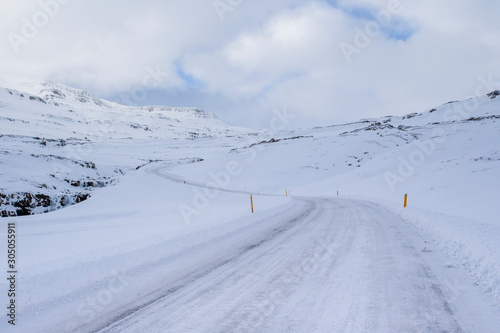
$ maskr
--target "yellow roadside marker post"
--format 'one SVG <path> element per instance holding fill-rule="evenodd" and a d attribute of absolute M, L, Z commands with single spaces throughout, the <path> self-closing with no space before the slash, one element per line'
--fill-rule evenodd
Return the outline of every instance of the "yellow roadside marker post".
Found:
<path fill-rule="evenodd" d="M 404 201 L 404 207 L 407 207 L 407 194 L 405 194 Z"/>
<path fill-rule="evenodd" d="M 251 208 L 251 212 L 254 213 L 253 202 L 253 198 L 251 194 L 250 196 Z"/>
<path fill-rule="evenodd" d="M 339 196 L 339 191 L 337 189 L 337 196 Z"/>
<path fill-rule="evenodd" d="M 285 188 L 285 193 L 287 197 L 288 195 L 288 193 L 286 189 Z"/>

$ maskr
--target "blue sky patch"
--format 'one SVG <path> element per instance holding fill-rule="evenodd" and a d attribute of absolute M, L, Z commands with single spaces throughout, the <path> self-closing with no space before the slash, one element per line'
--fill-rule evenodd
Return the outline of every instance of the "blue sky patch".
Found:
<path fill-rule="evenodd" d="M 397 16 L 393 16 L 391 20 L 387 26 L 383 27 L 381 31 L 386 38 L 393 40 L 407 41 L 417 30 L 416 26 L 408 22 Z M 352 18 L 360 22 L 365 23 L 371 21 L 377 21 L 376 13 L 382 9 L 355 7 L 357 6 L 349 7 L 342 7 L 334 0 L 325 0 L 327 4 L 336 9 L 340 10 Z"/>
<path fill-rule="evenodd" d="M 180 79 L 181 78 L 184 82 L 186 82 L 188 90 L 189 89 L 201 89 L 205 87 L 205 83 L 197 79 L 191 75 L 185 72 L 184 71 L 181 64 L 177 60 L 174 64 L 176 72 L 176 73 Z"/>

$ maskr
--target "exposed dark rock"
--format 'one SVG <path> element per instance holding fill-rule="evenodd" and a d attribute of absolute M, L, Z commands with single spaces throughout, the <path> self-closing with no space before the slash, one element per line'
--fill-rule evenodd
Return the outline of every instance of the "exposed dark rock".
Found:
<path fill-rule="evenodd" d="M 477 117 L 472 117 L 466 120 L 469 121 L 478 121 L 488 119 L 500 119 L 500 115 L 493 115 L 489 116 Z"/>
<path fill-rule="evenodd" d="M 95 163 L 91 162 L 78 160 L 54 155 L 43 155 L 31 154 L 31 156 L 39 158 L 41 157 L 47 159 L 47 160 L 52 159 L 58 159 L 58 160 L 70 162 L 70 163 L 79 165 L 86 168 L 93 169 L 97 169 Z M 47 141 L 57 141 L 55 140 L 46 140 Z M 35 137 L 34 139 L 41 139 L 36 137 Z M 45 141 L 45 140 L 44 138 L 43 141 Z"/>
<path fill-rule="evenodd" d="M 75 202 L 78 203 L 82 202 L 86 200 L 90 197 L 90 194 L 86 193 L 80 193 L 75 196 Z"/>
<path fill-rule="evenodd" d="M 383 124 L 379 122 L 374 122 L 376 123 L 371 124 L 363 129 L 366 131 L 373 131 L 385 129 L 392 129 L 395 127 L 389 124 Z"/>
<path fill-rule="evenodd" d="M 51 204 L 51 200 L 50 196 L 42 194 L 36 194 L 35 197 L 37 201 L 39 206 L 45 207 L 49 207 Z"/>
<path fill-rule="evenodd" d="M 37 96 L 30 96 L 29 99 L 33 101 L 35 101 L 42 102 L 42 103 L 46 104 L 46 101 L 43 99 Z"/>
<path fill-rule="evenodd" d="M 417 116 L 421 116 L 423 114 L 415 113 L 410 113 L 412 114 L 408 114 L 402 117 L 402 119 L 409 119 Z"/>
<path fill-rule="evenodd" d="M 31 210 L 27 208 L 24 207 L 16 209 L 16 215 L 18 216 L 22 216 L 31 215 Z"/>
<path fill-rule="evenodd" d="M 500 90 L 496 90 L 486 95 L 489 97 L 491 98 L 489 99 L 494 99 L 498 96 L 500 96 Z"/>
<path fill-rule="evenodd" d="M 250 147 L 263 144 L 276 143 L 282 141 L 292 140 L 304 138 L 309 138 L 313 136 L 297 136 L 293 137 L 280 139 L 276 139 L 272 138 L 270 140 L 266 141 L 265 140 L 258 143 L 255 143 L 249 146 Z"/>
<path fill-rule="evenodd" d="M 71 195 L 66 195 L 50 197 L 49 195 L 38 193 L 39 194 L 34 194 L 27 192 L 20 192 L 8 194 L 0 193 L 0 217 L 9 217 L 31 215 L 35 213 L 35 209 L 40 207 L 44 208 L 40 211 L 45 213 L 53 210 L 85 201 L 90 197 L 90 193 L 78 193 Z"/>

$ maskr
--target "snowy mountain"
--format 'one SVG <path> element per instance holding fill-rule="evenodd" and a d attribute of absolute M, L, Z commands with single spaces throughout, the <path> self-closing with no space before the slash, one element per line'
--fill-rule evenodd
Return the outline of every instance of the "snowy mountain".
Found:
<path fill-rule="evenodd" d="M 167 327 L 173 331 L 279 331 L 288 326 L 291 331 L 381 331 L 439 331 L 495 332 L 500 325 L 500 209 L 497 201 L 500 184 L 500 91 L 402 116 L 391 116 L 317 128 L 252 131 L 228 126 L 211 114 L 195 109 L 156 107 L 133 108 L 104 101 L 85 92 L 47 82 L 10 85 L 0 89 L 0 211 L 4 215 L 30 215 L 5 218 L 16 223 L 23 240 L 19 261 L 23 276 L 22 291 L 16 302 L 20 331 L 94 332 L 162 332 Z M 403 208 L 403 195 L 408 194 L 408 208 Z M 0 239 L 6 239 L 5 230 L 0 230 Z M 250 193 L 255 213 L 250 211 Z M 0 289 L 8 288 L 5 280 Z"/>
<path fill-rule="evenodd" d="M 121 105 L 100 99 L 85 91 L 50 82 L 14 83 L 16 89 L 0 88 L 0 105 L 2 112 L 0 127 L 2 134 L 32 136 L 36 136 L 48 139 L 62 139 L 66 140 L 71 138 L 92 140 L 101 139 L 118 139 L 130 137 L 137 139 L 171 139 L 208 137 L 234 135 L 241 130 L 226 125 L 213 114 L 194 108 L 181 108 L 161 106 L 131 107 Z"/>
<path fill-rule="evenodd" d="M 113 183 L 118 176 L 147 162 L 151 159 L 159 159 L 146 154 L 130 157 L 130 163 L 100 163 L 93 154 L 97 146 L 115 140 L 120 141 L 125 150 L 132 139 L 136 142 L 143 140 L 192 140 L 198 138 L 214 139 L 220 137 L 229 137 L 241 135 L 249 131 L 243 129 L 227 126 L 213 114 L 194 108 L 180 108 L 161 106 L 137 107 L 128 107 L 100 99 L 85 91 L 46 81 L 42 82 L 0 82 L 9 87 L 0 87 L 0 138 L 1 142 L 0 161 L 1 168 L 0 181 L 0 216 L 28 215 L 52 210 L 85 200 L 89 197 L 92 190 Z"/>

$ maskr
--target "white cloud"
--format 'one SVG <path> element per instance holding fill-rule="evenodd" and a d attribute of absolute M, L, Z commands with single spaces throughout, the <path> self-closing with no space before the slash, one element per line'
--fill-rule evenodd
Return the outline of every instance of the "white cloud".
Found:
<path fill-rule="evenodd" d="M 0 72 L 24 78 L 40 78 L 53 80 L 90 90 L 99 95 L 116 96 L 141 84 L 149 68 L 159 68 L 166 74 L 160 88 L 166 90 L 164 104 L 186 103 L 188 96 L 205 108 L 218 113 L 224 118 L 243 125 L 266 126 L 272 109 L 285 107 L 299 115 L 299 125 L 317 125 L 380 115 L 417 112 L 440 103 L 473 95 L 479 76 L 493 75 L 500 82 L 500 24 L 497 15 L 500 10 L 500 3 L 488 1 L 443 0 L 401 1 L 403 9 L 379 35 L 369 39 L 369 45 L 353 55 L 350 64 L 346 61 L 339 45 L 343 42 L 353 45 L 359 31 L 364 31 L 372 13 L 389 8 L 390 0 L 337 0 L 333 6 L 325 0 L 308 0 L 242 1 L 226 12 L 222 21 L 210 0 L 124 2 L 116 0 L 102 1 L 73 1 L 59 6 L 58 11 L 26 44 L 19 45 L 19 52 L 14 52 L 8 37 L 10 33 L 21 34 L 24 23 L 42 10 L 39 0 L 19 2 L 0 0 L 2 9 L 0 19 Z M 45 4 L 63 0 L 40 0 Z M 158 90 L 153 99 L 158 102 Z"/>

